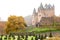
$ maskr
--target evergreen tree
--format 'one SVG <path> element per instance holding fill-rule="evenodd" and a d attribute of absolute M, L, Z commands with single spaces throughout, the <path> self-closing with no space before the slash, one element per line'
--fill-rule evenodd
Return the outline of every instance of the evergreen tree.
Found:
<path fill-rule="evenodd" d="M 40 38 L 40 33 L 39 35 L 39 40 Z"/>
<path fill-rule="evenodd" d="M 29 36 L 31 36 L 31 33 L 29 33 Z"/>
<path fill-rule="evenodd" d="M 38 40 L 37 34 L 35 37 L 35 40 Z"/>
<path fill-rule="evenodd" d="M 53 37 L 52 33 L 50 31 L 49 37 Z"/>
<path fill-rule="evenodd" d="M 5 39 L 7 40 L 7 35 L 4 36 L 6 36 Z"/>
<path fill-rule="evenodd" d="M 42 34 L 40 40 L 43 40 L 43 36 Z"/>
<path fill-rule="evenodd" d="M 28 36 L 29 35 L 26 35 L 25 40 L 27 40 Z"/>
<path fill-rule="evenodd" d="M 33 37 L 30 39 L 33 40 Z"/>
<path fill-rule="evenodd" d="M 48 37 L 47 36 L 47 34 L 45 34 L 44 38 Z"/>
<path fill-rule="evenodd" d="M 28 35 L 26 35 L 26 38 L 28 38 Z"/>
<path fill-rule="evenodd" d="M 21 35 L 23 39 L 25 38 L 23 37 L 25 36 Z"/>
<path fill-rule="evenodd" d="M 2 34 L 0 40 L 2 40 L 3 35 Z"/>
<path fill-rule="evenodd" d="M 10 32 L 9 37 L 13 37 L 15 39 L 14 35 L 11 33 Z"/>
<path fill-rule="evenodd" d="M 20 40 L 20 35 L 18 35 L 18 40 Z"/>

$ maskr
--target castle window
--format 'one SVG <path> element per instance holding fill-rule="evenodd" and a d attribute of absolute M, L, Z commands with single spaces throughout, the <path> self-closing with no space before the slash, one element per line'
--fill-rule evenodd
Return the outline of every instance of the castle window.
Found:
<path fill-rule="evenodd" d="M 44 15 L 46 15 L 45 12 Z"/>
<path fill-rule="evenodd" d="M 34 24 L 34 21 L 33 22 Z"/>
<path fill-rule="evenodd" d="M 40 14 L 39 16 L 41 16 Z"/>

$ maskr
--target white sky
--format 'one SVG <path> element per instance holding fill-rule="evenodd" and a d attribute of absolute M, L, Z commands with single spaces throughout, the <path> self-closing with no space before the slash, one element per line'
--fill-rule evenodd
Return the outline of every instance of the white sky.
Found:
<path fill-rule="evenodd" d="M 47 4 L 45 3 L 49 4 L 49 3 L 53 5 L 54 3 L 55 7 L 55 14 L 58 15 L 60 14 L 60 0 L 0 0 L 0 15 L 1 19 L 0 20 L 4 20 L 3 21 L 7 20 L 8 16 L 13 15 L 20 16 L 24 16 L 24 17 L 32 14 L 34 8 L 36 8 L 37 10 L 38 6 L 40 6 L 41 1 L 43 5 L 44 4 Z"/>

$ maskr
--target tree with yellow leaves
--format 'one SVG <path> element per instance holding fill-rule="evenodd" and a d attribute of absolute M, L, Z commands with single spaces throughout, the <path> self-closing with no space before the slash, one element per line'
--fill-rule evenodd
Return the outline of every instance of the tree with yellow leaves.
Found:
<path fill-rule="evenodd" d="M 9 19 L 8 20 L 6 25 L 7 25 L 6 29 L 6 33 L 16 32 L 16 31 L 25 29 L 26 25 L 27 26 L 23 17 L 21 16 L 16 17 L 18 16 L 11 16 L 7 18 Z"/>

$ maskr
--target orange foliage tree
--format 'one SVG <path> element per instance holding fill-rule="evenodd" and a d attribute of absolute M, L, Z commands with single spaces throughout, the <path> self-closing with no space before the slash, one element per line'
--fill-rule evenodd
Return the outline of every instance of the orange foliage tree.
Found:
<path fill-rule="evenodd" d="M 18 16 L 11 16 L 7 18 L 9 19 L 8 20 L 6 25 L 7 25 L 6 29 L 6 33 L 16 32 L 17 31 L 21 29 L 21 30 L 25 29 L 26 25 L 27 26 L 23 17 L 21 16 L 16 17 Z"/>

